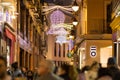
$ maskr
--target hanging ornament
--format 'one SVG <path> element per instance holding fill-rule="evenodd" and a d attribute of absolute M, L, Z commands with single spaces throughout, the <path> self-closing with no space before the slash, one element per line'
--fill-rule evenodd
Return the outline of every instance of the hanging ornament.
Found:
<path fill-rule="evenodd" d="M 65 43 L 69 42 L 66 40 L 66 36 L 60 35 L 55 38 L 57 38 L 56 43 L 59 43 L 61 46 L 64 42 Z"/>
<path fill-rule="evenodd" d="M 60 35 L 67 35 L 68 33 L 63 27 L 60 27 L 56 28 L 50 28 L 48 32 L 47 33 L 47 34 L 51 34 Z"/>
<path fill-rule="evenodd" d="M 59 10 L 57 10 L 53 12 L 52 13 L 50 16 L 51 24 L 55 24 L 56 25 L 57 24 L 64 23 L 65 19 L 65 17 L 64 13 Z"/>
<path fill-rule="evenodd" d="M 74 55 L 69 52 L 67 54 L 68 59 L 69 58 L 72 58 L 73 56 Z"/>

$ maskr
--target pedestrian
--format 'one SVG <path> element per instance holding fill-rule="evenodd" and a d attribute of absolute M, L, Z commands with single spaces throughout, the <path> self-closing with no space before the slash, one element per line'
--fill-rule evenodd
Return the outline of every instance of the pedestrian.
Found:
<path fill-rule="evenodd" d="M 12 74 L 13 79 L 20 77 L 24 77 L 23 76 L 21 69 L 18 68 L 18 62 L 16 62 L 11 65 L 13 72 L 13 76 Z"/>
<path fill-rule="evenodd" d="M 76 80 L 78 75 L 78 73 L 76 67 L 72 65 L 70 65 L 69 68 L 69 74 L 68 72 L 70 79 L 71 80 Z"/>
<path fill-rule="evenodd" d="M 114 78 L 116 73 L 120 71 L 119 70 L 116 63 L 116 59 L 114 57 L 110 57 L 108 60 L 107 64 L 107 68 L 108 68 L 112 76 L 112 78 Z"/>
<path fill-rule="evenodd" d="M 27 77 L 27 69 L 29 68 L 23 67 L 21 69 L 23 77 Z"/>
<path fill-rule="evenodd" d="M 33 80 L 33 72 L 30 70 L 28 70 L 27 75 L 27 80 Z"/>
<path fill-rule="evenodd" d="M 36 80 L 38 76 L 38 70 L 37 72 L 38 68 L 36 67 L 33 72 L 33 80 Z"/>
<path fill-rule="evenodd" d="M 112 80 L 120 80 L 120 71 L 116 73 L 114 79 Z"/>
<path fill-rule="evenodd" d="M 58 66 L 58 70 L 57 74 L 62 78 L 65 80 L 70 80 L 69 73 L 69 67 L 71 67 L 67 64 L 62 64 L 59 68 Z"/>
<path fill-rule="evenodd" d="M 39 64 L 38 71 L 38 73 L 39 77 L 35 80 L 64 80 L 62 79 L 58 76 L 53 73 L 54 71 L 55 66 L 53 62 L 49 60 L 41 60 Z"/>
<path fill-rule="evenodd" d="M 0 80 L 12 80 L 11 76 L 7 75 L 7 62 L 5 58 L 1 56 L 0 57 Z"/>
<path fill-rule="evenodd" d="M 80 70 L 78 77 L 77 75 L 77 80 L 86 80 L 86 70 L 87 72 L 90 68 L 90 66 L 84 66 L 81 71 Z"/>
<path fill-rule="evenodd" d="M 95 61 L 94 61 L 90 67 L 90 69 L 91 70 L 87 71 L 86 76 L 86 80 L 95 80 L 97 78 L 97 74 L 100 67 L 99 63 Z"/>
<path fill-rule="evenodd" d="M 112 74 L 111 76 L 109 69 L 105 68 L 100 68 L 98 72 L 98 76 L 96 80 L 113 80 L 112 78 Z"/>

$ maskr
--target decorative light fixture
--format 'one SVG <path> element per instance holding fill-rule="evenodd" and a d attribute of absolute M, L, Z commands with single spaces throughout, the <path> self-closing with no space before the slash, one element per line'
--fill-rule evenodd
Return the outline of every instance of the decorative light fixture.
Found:
<path fill-rule="evenodd" d="M 76 1 L 77 0 L 75 0 L 73 5 L 72 8 L 76 13 L 79 9 L 79 7 Z"/>
<path fill-rule="evenodd" d="M 68 42 L 66 38 L 66 36 L 60 35 L 56 37 L 57 41 L 56 39 L 56 43 L 59 43 L 61 46 L 63 43 L 67 43 Z"/>
<path fill-rule="evenodd" d="M 57 10 L 53 12 L 50 16 L 51 24 L 55 24 L 56 25 L 57 24 L 64 23 L 65 19 L 65 17 L 64 13 L 59 10 Z"/>
<path fill-rule="evenodd" d="M 75 17 L 73 20 L 73 25 L 75 25 L 75 27 L 78 23 L 78 22 Z"/>
<path fill-rule="evenodd" d="M 67 35 L 68 33 L 63 27 L 60 27 L 56 28 L 50 28 L 48 32 L 47 33 L 47 34 L 51 34 L 60 35 Z"/>
<path fill-rule="evenodd" d="M 69 39 L 74 39 L 74 36 L 73 35 L 69 35 Z"/>

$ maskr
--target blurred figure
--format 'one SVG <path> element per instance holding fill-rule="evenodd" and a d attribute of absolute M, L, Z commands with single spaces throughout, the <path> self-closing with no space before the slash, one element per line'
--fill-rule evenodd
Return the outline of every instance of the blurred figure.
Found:
<path fill-rule="evenodd" d="M 7 62 L 5 58 L 1 56 L 0 57 L 0 80 L 12 80 L 11 76 L 7 75 Z"/>
<path fill-rule="evenodd" d="M 120 71 L 116 73 L 114 79 L 112 80 L 120 80 Z"/>
<path fill-rule="evenodd" d="M 54 74 L 57 74 L 58 70 L 58 69 L 57 65 L 54 70 Z"/>
<path fill-rule="evenodd" d="M 73 65 L 69 66 L 69 74 L 70 80 L 76 80 L 78 75 L 77 69 L 73 66 L 71 66 Z"/>
<path fill-rule="evenodd" d="M 85 66 L 85 68 L 84 66 L 77 77 L 77 80 L 86 80 L 86 73 L 85 75 L 86 71 L 87 71 L 91 68 L 89 66 Z"/>
<path fill-rule="evenodd" d="M 35 80 L 63 80 L 61 78 L 57 76 L 53 73 L 54 69 L 54 67 L 55 67 L 53 62 L 49 60 L 42 60 L 39 65 L 38 69 L 38 73 L 39 77 Z"/>
<path fill-rule="evenodd" d="M 27 68 L 26 67 L 22 67 L 22 69 L 21 69 L 23 77 L 26 77 L 27 75 Z"/>
<path fill-rule="evenodd" d="M 112 78 L 112 74 L 111 76 L 109 69 L 105 68 L 100 68 L 98 72 L 98 76 L 97 80 L 113 80 Z"/>
<path fill-rule="evenodd" d="M 30 70 L 28 70 L 27 75 L 27 80 L 33 80 L 33 72 Z"/>
<path fill-rule="evenodd" d="M 103 76 L 100 78 L 96 80 L 112 80 L 112 77 L 105 75 L 107 76 Z M 118 80 L 118 79 L 117 78 L 117 80 Z"/>
<path fill-rule="evenodd" d="M 65 80 L 70 80 L 69 73 L 69 65 L 65 64 L 62 64 L 58 69 L 58 70 L 57 74 L 62 78 Z"/>
<path fill-rule="evenodd" d="M 22 71 L 18 68 L 18 62 L 16 62 L 11 65 L 13 72 L 13 78 L 19 77 L 23 77 Z"/>
<path fill-rule="evenodd" d="M 11 67 L 8 67 L 7 70 L 7 74 L 10 76 L 14 75 L 13 74 Z"/>
<path fill-rule="evenodd" d="M 95 80 L 97 78 L 97 74 L 100 67 L 99 63 L 95 61 L 94 61 L 90 68 L 90 69 L 86 74 L 86 80 Z"/>
<path fill-rule="evenodd" d="M 36 67 L 33 72 L 34 72 L 33 75 L 33 80 L 36 80 L 38 76 L 38 70 L 37 72 L 38 68 Z"/>
<path fill-rule="evenodd" d="M 119 73 L 119 70 L 116 63 L 116 59 L 114 57 L 110 57 L 108 60 L 107 64 L 107 68 L 108 68 L 112 76 L 113 79 L 115 75 L 118 71 Z"/>

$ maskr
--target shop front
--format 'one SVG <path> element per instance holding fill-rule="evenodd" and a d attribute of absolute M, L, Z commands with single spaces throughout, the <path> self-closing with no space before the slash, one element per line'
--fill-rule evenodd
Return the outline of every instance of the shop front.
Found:
<path fill-rule="evenodd" d="M 6 46 L 7 54 L 6 52 L 7 56 L 6 54 L 7 58 L 8 65 L 12 64 L 14 61 L 15 50 L 15 46 L 16 38 L 14 34 L 9 28 L 10 26 L 6 24 L 5 25 L 5 30 L 4 28 L 5 32 L 4 32 L 6 39 Z"/>
<path fill-rule="evenodd" d="M 95 61 L 96 61 L 102 64 L 102 67 L 107 67 L 107 61 L 110 56 L 111 58 L 113 54 L 112 53 L 112 40 L 84 40 L 81 44 L 81 46 L 80 44 L 77 52 L 77 53 L 79 56 L 79 67 L 81 68 L 85 66 L 86 65 L 90 65 Z"/>

